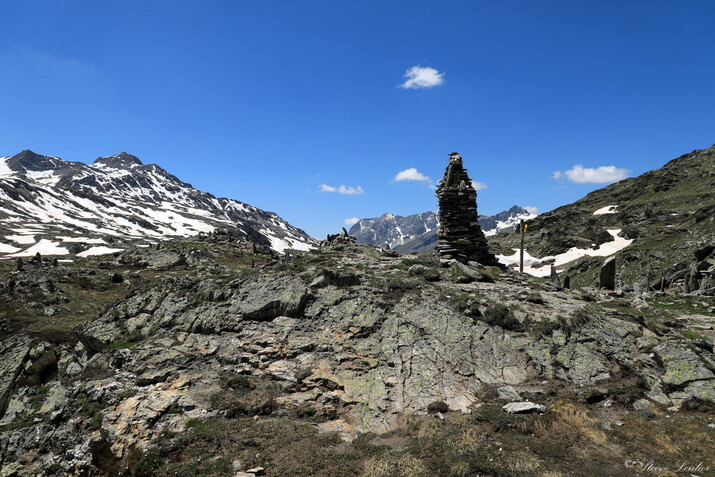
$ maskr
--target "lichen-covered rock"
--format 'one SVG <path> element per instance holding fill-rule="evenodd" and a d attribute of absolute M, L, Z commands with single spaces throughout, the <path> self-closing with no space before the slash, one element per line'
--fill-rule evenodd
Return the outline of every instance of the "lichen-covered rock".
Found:
<path fill-rule="evenodd" d="M 706 367 L 702 359 L 690 348 L 683 344 L 675 342 L 666 342 L 654 348 L 655 355 L 662 361 L 665 371 L 661 379 L 667 385 L 678 387 L 690 382 L 704 380 L 714 379 L 715 375 L 711 370 Z"/>
<path fill-rule="evenodd" d="M 0 342 L 0 418 L 4 415 L 7 404 L 15 385 L 15 381 L 22 371 L 31 349 L 30 339 L 23 336 L 16 336 L 4 341 Z"/>
<path fill-rule="evenodd" d="M 310 295 L 309 290 L 300 279 L 287 277 L 273 278 L 265 278 L 244 282 L 238 291 L 236 297 L 232 300 L 228 312 L 236 315 L 238 319 L 264 321 L 271 320 L 279 316 L 296 317 L 302 312 Z"/>
<path fill-rule="evenodd" d="M 566 374 L 569 379 L 580 384 L 587 384 L 603 380 L 610 378 L 609 370 L 600 354 L 591 349 L 587 345 L 580 343 L 569 343 L 560 350 L 555 359 L 566 369 Z"/>

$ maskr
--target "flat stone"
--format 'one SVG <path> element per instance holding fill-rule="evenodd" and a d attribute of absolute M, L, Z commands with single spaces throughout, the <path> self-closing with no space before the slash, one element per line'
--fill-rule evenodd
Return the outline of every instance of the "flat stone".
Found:
<path fill-rule="evenodd" d="M 537 412 L 540 413 L 544 413 L 546 409 L 544 405 L 537 404 L 529 401 L 525 401 L 523 402 L 515 402 L 504 405 L 502 408 L 506 413 L 511 414 L 520 414 L 533 413 Z"/>

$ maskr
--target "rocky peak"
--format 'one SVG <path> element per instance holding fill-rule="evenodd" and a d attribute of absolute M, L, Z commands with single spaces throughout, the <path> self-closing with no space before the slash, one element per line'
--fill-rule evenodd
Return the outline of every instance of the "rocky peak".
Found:
<path fill-rule="evenodd" d="M 46 171 L 60 168 L 66 164 L 64 161 L 56 157 L 40 155 L 28 149 L 26 149 L 8 159 L 6 163 L 10 169 L 17 172 L 32 171 Z"/>
<path fill-rule="evenodd" d="M 94 162 L 94 166 L 104 166 L 117 169 L 125 169 L 143 165 L 143 162 L 137 157 L 122 151 L 121 153 L 115 155 L 97 158 Z"/>

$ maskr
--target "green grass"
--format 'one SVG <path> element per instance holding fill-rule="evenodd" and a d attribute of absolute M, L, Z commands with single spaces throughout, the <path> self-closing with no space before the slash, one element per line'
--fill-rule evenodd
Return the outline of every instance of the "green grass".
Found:
<path fill-rule="evenodd" d="M 715 300 L 711 297 L 683 296 L 664 296 L 662 297 L 653 297 L 646 300 L 650 305 L 658 309 L 668 311 L 677 314 L 705 314 L 709 306 L 715 306 Z"/>
<path fill-rule="evenodd" d="M 685 337 L 691 340 L 698 340 L 709 341 L 708 338 L 698 333 L 691 330 L 681 330 L 681 334 Z"/>

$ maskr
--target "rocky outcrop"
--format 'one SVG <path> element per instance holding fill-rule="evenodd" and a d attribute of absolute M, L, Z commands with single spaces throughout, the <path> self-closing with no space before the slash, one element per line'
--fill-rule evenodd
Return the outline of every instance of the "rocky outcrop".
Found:
<path fill-rule="evenodd" d="M 595 394 L 626 400 L 618 390 L 629 385 L 630 402 L 643 398 L 674 409 L 694 398 L 715 402 L 712 349 L 633 315 L 600 306 L 603 297 L 556 290 L 550 284 L 532 281 L 495 267 L 473 267 L 459 263 L 443 269 L 436 258 L 419 263 L 378 252 L 372 247 L 343 243 L 324 246 L 318 251 L 283 262 L 268 255 L 258 267 L 228 242 L 224 254 L 214 256 L 208 252 L 221 246 L 215 242 L 179 245 L 158 251 L 138 250 L 116 258 L 146 278 L 157 274 L 151 264 L 166 251 L 175 251 L 186 260 L 163 272 L 161 283 L 139 287 L 75 330 L 79 343 L 55 343 L 22 335 L 1 342 L 0 390 L 5 402 L 0 421 L 0 463 L 33 475 L 99 473 L 99 469 L 148 450 L 163 433 L 182 435 L 188 425 L 212 416 L 300 419 L 310 416 L 321 431 L 335 431 L 348 440 L 364 433 L 398 429 L 406 416 L 457 411 L 467 416 L 492 400 L 515 401 L 505 412 L 528 412 L 519 405 L 528 400 L 528 411 L 543 412 L 555 387 L 586 399 Z M 461 280 L 466 272 L 478 273 L 482 280 Z"/>

